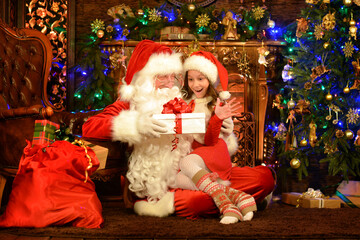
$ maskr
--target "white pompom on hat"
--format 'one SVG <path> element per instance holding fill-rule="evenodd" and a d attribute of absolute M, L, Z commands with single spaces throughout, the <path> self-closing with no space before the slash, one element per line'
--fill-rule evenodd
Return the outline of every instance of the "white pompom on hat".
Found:
<path fill-rule="evenodd" d="M 185 60 L 184 65 L 184 72 L 191 70 L 196 70 L 206 75 L 211 84 L 216 88 L 220 81 L 223 91 L 219 92 L 219 96 L 221 100 L 226 100 L 230 98 L 231 94 L 227 91 L 228 81 L 228 73 L 226 69 L 217 59 L 212 53 L 204 51 L 196 51 L 190 55 L 190 57 Z"/>
<path fill-rule="evenodd" d="M 124 80 L 125 82 L 120 88 L 119 93 L 122 100 L 130 101 L 135 93 L 135 87 L 133 86 L 143 84 L 142 80 L 143 81 L 147 81 L 149 80 L 154 81 L 154 76 L 159 75 L 165 75 L 174 73 L 179 75 L 183 71 L 181 58 L 182 54 L 173 52 L 170 47 L 154 42 L 150 40 L 143 40 L 137 44 L 130 58 Z M 153 82 L 150 84 L 153 85 Z"/>

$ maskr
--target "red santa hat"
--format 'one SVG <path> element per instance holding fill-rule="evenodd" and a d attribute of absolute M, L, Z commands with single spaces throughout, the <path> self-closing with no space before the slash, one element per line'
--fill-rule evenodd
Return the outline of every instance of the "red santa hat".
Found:
<path fill-rule="evenodd" d="M 222 88 L 222 90 L 219 95 L 220 99 L 225 100 L 229 99 L 231 95 L 227 90 L 228 82 L 228 73 L 226 69 L 217 59 L 212 53 L 204 51 L 198 51 L 191 54 L 190 57 L 185 60 L 184 65 L 184 71 L 186 72 L 190 70 L 196 70 L 206 75 L 211 84 L 216 88 L 220 81 Z"/>
<path fill-rule="evenodd" d="M 137 44 L 130 58 L 128 65 L 126 74 L 124 79 L 125 83 L 121 86 L 120 91 L 120 95 L 123 100 L 130 100 L 134 93 L 134 86 L 144 78 L 154 80 L 154 76 L 159 75 L 165 75 L 174 73 L 177 74 L 182 73 L 182 68 L 181 53 L 175 53 L 167 46 L 154 42 L 150 40 L 143 40 Z"/>

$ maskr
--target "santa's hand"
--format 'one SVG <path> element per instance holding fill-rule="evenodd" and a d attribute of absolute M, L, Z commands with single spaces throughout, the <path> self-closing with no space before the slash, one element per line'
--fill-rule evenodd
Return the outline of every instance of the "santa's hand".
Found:
<path fill-rule="evenodd" d="M 228 137 L 233 131 L 234 127 L 234 122 L 233 124 L 232 118 L 226 118 L 223 122 L 221 128 L 221 133 L 222 133 L 224 137 Z"/>
<path fill-rule="evenodd" d="M 140 133 L 146 136 L 150 137 L 159 138 L 161 133 L 165 133 L 167 132 L 166 125 L 158 120 L 153 118 L 154 117 L 143 115 L 141 115 L 138 119 L 137 123 L 137 127 L 138 127 Z"/>

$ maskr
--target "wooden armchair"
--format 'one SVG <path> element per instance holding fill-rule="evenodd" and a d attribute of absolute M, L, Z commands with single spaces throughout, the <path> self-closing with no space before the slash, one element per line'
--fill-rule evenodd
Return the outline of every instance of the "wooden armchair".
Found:
<path fill-rule="evenodd" d="M 72 133 L 76 135 L 81 135 L 82 125 L 88 117 L 97 113 L 96 111 L 84 113 L 57 112 L 49 100 L 47 93 L 47 84 L 52 62 L 52 46 L 48 38 L 38 30 L 28 29 L 15 29 L 8 27 L 0 18 L 0 133 L 0 206 L 5 185 L 9 177 L 15 177 L 20 159 L 26 144 L 26 139 L 32 141 L 35 119 L 48 119 L 59 124 L 64 123 L 72 128 Z M 123 143 L 101 142 L 92 142 L 109 148 L 107 164 L 111 170 L 102 170 L 92 176 L 105 181 L 114 174 L 119 174 L 119 169 L 125 169 L 127 163 L 126 158 L 126 147 Z"/>

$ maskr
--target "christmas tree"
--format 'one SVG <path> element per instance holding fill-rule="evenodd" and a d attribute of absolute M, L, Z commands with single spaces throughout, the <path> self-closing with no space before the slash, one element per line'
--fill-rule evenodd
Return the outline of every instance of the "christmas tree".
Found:
<path fill-rule="evenodd" d="M 281 114 L 281 122 L 275 138 L 281 143 L 279 156 L 281 164 L 297 170 L 299 179 L 308 175 L 307 169 L 310 159 L 315 159 L 320 163 L 328 163 L 328 169 L 329 175 L 338 175 L 348 180 L 350 176 L 360 176 L 359 166 L 360 162 L 360 71 L 359 54 L 360 42 L 357 30 L 360 19 L 360 0 L 306 0 L 307 6 L 301 12 L 300 18 L 296 20 L 296 30 L 293 38 L 288 36 L 286 40 L 291 43 L 287 53 L 287 62 L 282 73 L 285 85 L 280 91 L 273 103 L 273 107 L 279 109 Z"/>

